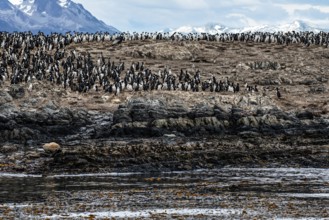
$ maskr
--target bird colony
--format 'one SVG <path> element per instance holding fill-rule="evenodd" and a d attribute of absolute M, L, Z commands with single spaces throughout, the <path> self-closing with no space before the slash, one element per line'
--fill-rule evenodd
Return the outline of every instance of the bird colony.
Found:
<path fill-rule="evenodd" d="M 152 70 L 142 62 L 133 62 L 128 64 L 120 60 L 115 62 L 111 57 L 104 57 L 102 52 L 94 58 L 90 53 L 82 54 L 74 50 L 67 50 L 68 45 L 78 45 L 84 42 L 103 42 L 114 48 L 127 41 L 142 41 L 146 40 L 163 41 L 201 41 L 230 42 L 276 44 L 282 45 L 299 44 L 305 46 L 316 45 L 328 47 L 329 34 L 322 32 L 316 34 L 312 32 L 266 33 L 259 32 L 253 33 L 244 33 L 200 34 L 193 33 L 189 34 L 173 33 L 118 33 L 112 35 L 108 33 L 68 33 L 64 34 L 54 33 L 46 35 L 41 32 L 34 34 L 30 32 L 14 33 L 0 32 L 0 86 L 10 81 L 10 84 L 27 84 L 29 91 L 33 91 L 33 81 L 47 81 L 56 86 L 73 91 L 85 93 L 91 90 L 119 95 L 124 92 L 160 90 L 196 92 L 200 91 L 219 92 L 240 92 L 240 86 L 238 82 L 231 82 L 228 78 L 218 79 L 214 76 L 208 78 L 202 77 L 202 71 L 194 67 L 192 72 L 182 69 L 178 72 L 173 72 L 170 67 L 166 66 L 162 69 Z M 258 92 L 257 86 L 243 85 L 247 91 Z"/>

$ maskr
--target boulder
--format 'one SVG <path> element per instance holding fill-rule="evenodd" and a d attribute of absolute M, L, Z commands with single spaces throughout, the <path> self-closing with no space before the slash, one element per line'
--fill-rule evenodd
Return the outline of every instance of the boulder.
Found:
<path fill-rule="evenodd" d="M 11 89 L 10 89 L 9 93 L 11 96 L 12 97 L 15 99 L 23 98 L 25 95 L 25 89 L 23 87 L 15 85 L 12 85 Z"/>
<path fill-rule="evenodd" d="M 10 94 L 4 91 L 0 91 L 0 105 L 7 103 L 12 101 L 14 99 L 9 95 Z"/>
<path fill-rule="evenodd" d="M 300 120 L 304 120 L 308 119 L 313 120 L 314 116 L 314 114 L 312 112 L 308 111 L 303 111 L 301 112 L 300 112 L 296 114 L 297 118 L 302 119 Z"/>
<path fill-rule="evenodd" d="M 54 154 L 61 151 L 61 148 L 59 144 L 55 142 L 49 142 L 51 143 L 47 143 L 43 145 L 43 148 L 46 153 L 50 154 Z"/>
<path fill-rule="evenodd" d="M 3 153 L 9 153 L 16 152 L 18 150 L 17 146 L 13 145 L 5 145 L 1 147 L 0 148 L 0 152 Z"/>

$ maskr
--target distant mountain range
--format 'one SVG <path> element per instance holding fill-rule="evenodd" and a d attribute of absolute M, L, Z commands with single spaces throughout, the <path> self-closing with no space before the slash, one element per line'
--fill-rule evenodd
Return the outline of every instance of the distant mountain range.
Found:
<path fill-rule="evenodd" d="M 233 28 L 220 24 L 212 23 L 202 26 L 195 27 L 193 26 L 184 26 L 174 29 L 167 29 L 160 31 L 163 32 L 167 32 L 194 33 L 208 33 L 212 34 L 223 33 L 230 33 L 253 32 L 272 32 L 270 33 L 277 32 L 288 32 L 295 31 L 299 32 L 308 31 L 312 31 L 316 33 L 321 32 L 319 31 L 324 31 L 328 32 L 329 30 L 329 29 L 323 29 L 315 27 L 303 21 L 298 20 L 291 23 L 274 26 L 266 25 L 254 26 L 238 28 Z"/>
<path fill-rule="evenodd" d="M 99 31 L 112 33 L 119 32 L 116 28 L 110 26 L 99 20 L 95 17 L 80 4 L 75 3 L 70 0 L 0 0 L 0 31 L 6 31 L 10 32 L 17 31 L 29 31 L 36 32 L 41 31 L 46 33 L 55 32 L 60 32 L 62 33 L 70 31 L 85 32 L 95 32 Z"/>
<path fill-rule="evenodd" d="M 84 32 L 88 32 L 93 33 L 99 31 L 113 33 L 121 32 L 112 26 L 107 25 L 103 21 L 99 20 L 81 5 L 76 3 L 71 0 L 0 0 L 0 31 L 6 31 L 10 32 L 17 31 L 29 31 L 36 32 L 41 31 L 45 33 L 56 32 L 64 33 L 69 31 Z M 312 31 L 317 33 L 321 31 L 329 32 L 329 29 L 323 29 L 315 27 L 303 21 L 298 20 L 291 23 L 274 26 L 266 25 L 236 28 L 229 27 L 221 24 L 214 23 L 210 23 L 203 26 L 184 26 L 174 29 L 167 29 L 161 32 L 197 33 L 209 33 L 213 34 L 220 33 L 257 32 L 257 31 L 266 32 L 276 32 L 280 31 L 284 32 L 293 31 Z"/>

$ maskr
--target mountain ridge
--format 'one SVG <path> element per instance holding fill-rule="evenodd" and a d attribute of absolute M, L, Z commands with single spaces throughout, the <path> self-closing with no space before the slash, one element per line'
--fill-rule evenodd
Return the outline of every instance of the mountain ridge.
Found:
<path fill-rule="evenodd" d="M 94 16 L 80 4 L 74 2 L 70 0 L 1 0 L 0 15 L 0 23 L 1 31 L 6 31 L 10 32 L 17 31 L 29 31 L 36 32 L 41 31 L 45 33 L 58 32 L 64 33 L 72 31 L 79 32 L 104 32 L 115 33 L 120 31 L 114 27 L 106 24 Z"/>
<path fill-rule="evenodd" d="M 169 28 L 159 31 L 162 32 L 170 32 L 172 33 L 176 32 L 185 33 L 208 33 L 212 34 L 231 33 L 254 32 L 287 32 L 298 31 L 296 32 L 311 31 L 317 33 L 321 31 L 329 32 L 329 29 L 314 27 L 310 24 L 304 21 L 299 20 L 295 20 L 294 22 L 277 25 L 264 25 L 252 26 L 233 28 L 234 27 L 229 27 L 219 23 L 209 23 L 202 26 L 190 26 L 192 25 L 183 26 L 173 29 Z"/>

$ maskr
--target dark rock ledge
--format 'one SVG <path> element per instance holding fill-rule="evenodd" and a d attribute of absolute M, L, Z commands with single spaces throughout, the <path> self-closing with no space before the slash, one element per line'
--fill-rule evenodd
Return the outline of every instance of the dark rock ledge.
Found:
<path fill-rule="evenodd" d="M 302 112 L 286 112 L 270 105 L 258 105 L 263 100 L 258 100 L 251 97 L 245 101 L 242 97 L 236 104 L 211 105 L 207 104 L 199 104 L 187 106 L 178 102 L 169 102 L 161 99 L 153 100 L 144 98 L 132 99 L 121 105 L 113 112 L 90 111 L 85 109 L 59 107 L 55 105 L 46 105 L 41 108 L 23 108 L 13 105 L 9 99 L 0 105 L 0 171 L 11 171 L 37 173 L 70 172 L 129 171 L 152 171 L 187 170 L 201 168 L 211 168 L 227 166 L 236 166 L 275 167 L 280 166 L 329 167 L 328 153 L 329 149 L 329 120 L 315 113 L 306 110 Z M 42 144 L 52 141 L 59 143 L 62 147 L 63 151 L 55 155 L 46 154 L 42 149 Z"/>

